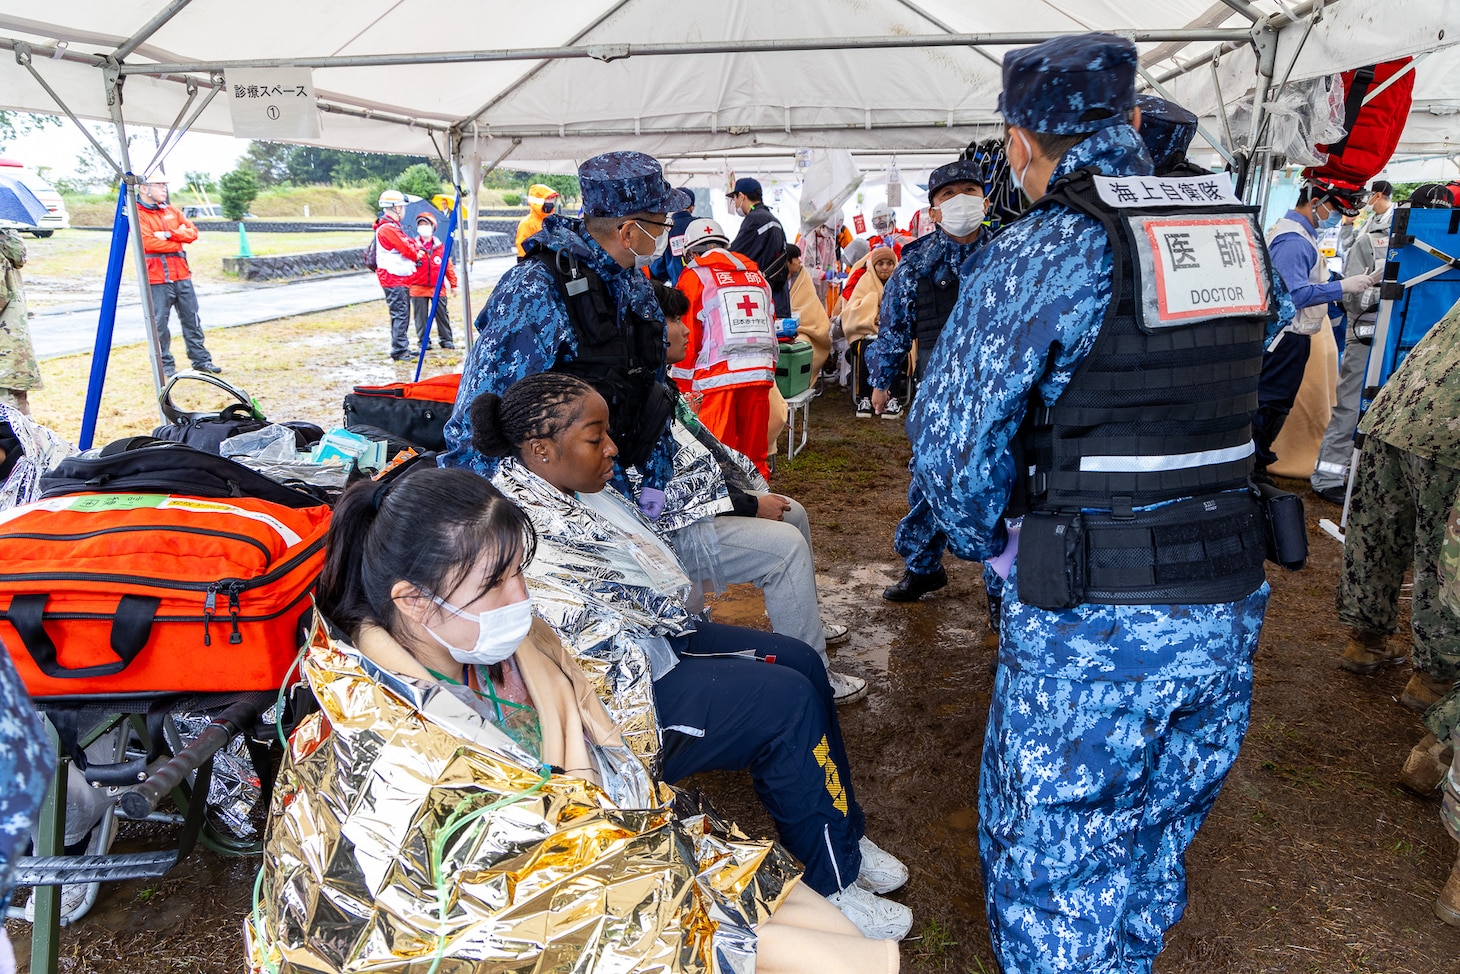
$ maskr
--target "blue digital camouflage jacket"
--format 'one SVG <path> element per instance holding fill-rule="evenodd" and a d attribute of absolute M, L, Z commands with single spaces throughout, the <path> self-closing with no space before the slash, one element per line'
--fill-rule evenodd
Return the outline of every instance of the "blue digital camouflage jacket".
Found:
<path fill-rule="evenodd" d="M 889 389 L 896 378 L 898 370 L 905 367 L 905 359 L 915 339 L 917 316 L 917 286 L 919 281 L 935 273 L 940 266 L 947 266 L 957 275 L 967 262 L 982 249 L 991 238 L 986 228 L 970 243 L 960 244 L 939 229 L 904 245 L 899 263 L 886 284 L 878 315 L 878 333 L 867 349 L 866 357 L 873 388 Z"/>
<path fill-rule="evenodd" d="M 465 467 L 491 478 L 499 461 L 472 448 L 469 412 L 472 401 L 485 391 L 500 395 L 526 375 L 550 370 L 556 363 L 574 360 L 577 354 L 577 339 L 552 271 L 535 259 L 524 259 L 501 277 L 475 323 L 480 333 L 464 366 L 461 385 L 451 418 L 444 427 L 448 450 L 441 459 L 441 465 Z M 605 281 L 621 318 L 625 306 L 645 320 L 665 320 L 649 280 L 638 269 L 621 267 L 588 233 L 582 221 L 554 215 L 545 218 L 542 229 L 523 244 L 528 258 L 538 250 L 571 251 Z M 668 422 L 643 472 L 645 486 L 662 489 L 672 474 L 673 440 Z M 623 492 L 628 486 L 621 473 L 615 482 Z"/>
<path fill-rule="evenodd" d="M 1093 345 L 1110 301 L 1111 248 L 1097 220 L 1058 205 L 1037 210 L 1006 228 L 982 250 L 962 282 L 958 302 L 944 328 L 910 412 L 908 427 L 913 443 L 913 475 L 957 555 L 979 561 L 1003 552 L 1007 538 L 1002 518 L 1016 472 L 1009 447 L 1022 422 L 1032 391 L 1046 404 L 1054 404 Z M 1017 659 L 1043 673 L 1071 678 L 1133 678 L 1165 671 L 1189 673 L 1227 664 L 1221 653 L 1234 644 L 1221 636 L 1260 621 L 1267 590 L 1265 585 L 1246 600 L 1218 605 L 1176 606 L 1115 606 L 1086 604 L 1064 612 L 1045 612 L 1006 598 L 1001 659 Z M 1153 166 L 1137 133 L 1127 125 L 1103 129 L 1070 150 L 1057 165 L 1051 180 L 1088 165 L 1111 175 L 1150 175 Z M 1284 289 L 1278 289 L 1280 314 L 1267 328 L 1270 339 L 1290 320 L 1294 311 Z M 1181 616 L 1192 640 L 1174 639 L 1165 627 L 1173 615 Z M 1011 586 L 1017 590 L 1017 561 Z"/>

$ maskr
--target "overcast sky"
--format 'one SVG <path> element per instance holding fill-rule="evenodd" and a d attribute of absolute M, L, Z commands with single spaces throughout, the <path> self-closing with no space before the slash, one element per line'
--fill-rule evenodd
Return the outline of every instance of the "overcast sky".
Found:
<path fill-rule="evenodd" d="M 51 127 L 13 140 L 0 149 L 0 155 L 20 161 L 32 169 L 48 165 L 57 176 L 72 176 L 77 170 L 77 155 L 91 148 L 90 144 L 68 119 L 61 128 Z M 165 160 L 165 169 L 169 174 L 180 178 L 188 171 L 205 171 L 216 177 L 232 169 L 248 145 L 248 140 L 198 133 L 185 134 Z M 150 127 L 131 130 L 134 167 L 146 166 L 155 151 L 153 131 Z M 103 146 L 119 162 L 115 132 L 111 126 L 98 123 L 88 123 Z M 165 137 L 166 129 L 157 130 L 157 139 Z"/>

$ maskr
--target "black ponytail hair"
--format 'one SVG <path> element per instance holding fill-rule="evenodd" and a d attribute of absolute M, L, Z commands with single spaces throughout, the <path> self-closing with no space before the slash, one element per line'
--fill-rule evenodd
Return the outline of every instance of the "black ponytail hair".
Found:
<path fill-rule="evenodd" d="M 316 591 L 321 612 L 355 640 L 364 624 L 378 625 L 408 648 L 408 636 L 391 593 L 400 580 L 426 592 L 445 597 L 461 584 L 485 552 L 490 555 L 479 593 L 484 593 L 533 560 L 537 537 L 525 513 L 480 475 L 463 469 L 420 466 L 386 482 L 362 481 L 348 489 L 335 507 L 326 543 L 326 558 Z"/>
<path fill-rule="evenodd" d="M 689 313 L 691 305 L 688 296 L 677 288 L 656 281 L 652 284 L 661 309 L 667 318 L 673 317 L 682 318 Z"/>
<path fill-rule="evenodd" d="M 584 400 L 595 390 L 589 383 L 575 376 L 564 373 L 544 372 L 528 375 L 513 385 L 500 397 L 492 393 L 483 393 L 472 402 L 469 412 L 473 447 L 484 456 L 499 457 L 513 455 L 528 441 L 534 439 L 553 439 L 572 425 L 581 415 Z"/>

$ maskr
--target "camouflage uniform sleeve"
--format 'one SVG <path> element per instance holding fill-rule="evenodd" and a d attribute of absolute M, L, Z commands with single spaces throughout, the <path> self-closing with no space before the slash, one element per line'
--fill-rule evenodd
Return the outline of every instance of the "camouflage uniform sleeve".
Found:
<path fill-rule="evenodd" d="M 14 268 L 18 269 L 24 266 L 27 256 L 27 252 L 21 236 L 12 230 L 0 228 L 0 257 Z"/>
<path fill-rule="evenodd" d="M 1270 268 L 1269 273 L 1271 284 L 1278 298 L 1278 315 L 1277 319 L 1268 323 L 1265 333 L 1265 343 L 1270 344 L 1279 332 L 1289 326 L 1297 313 L 1291 295 L 1281 277 L 1275 270 Z"/>
<path fill-rule="evenodd" d="M 550 370 L 563 350 L 576 354 L 574 334 L 550 271 L 535 260 L 516 265 L 497 285 L 483 310 L 484 326 L 463 369 L 462 381 L 452 415 L 444 428 L 448 451 L 440 460 L 442 466 L 466 467 L 490 478 L 496 471 L 497 460 L 482 455 L 471 446 L 470 405 L 484 391 L 501 395 L 517 381 L 530 374 Z"/>
<path fill-rule="evenodd" d="M 917 263 L 912 260 L 904 260 L 897 267 L 887 283 L 879 309 L 879 331 L 867 349 L 867 363 L 873 388 L 887 390 L 895 382 L 898 372 L 906 369 L 906 357 L 912 346 L 916 309 Z"/>
<path fill-rule="evenodd" d="M 908 422 L 913 442 L 913 474 L 956 555 L 980 561 L 1001 552 L 1007 539 L 1001 519 L 1015 480 L 1015 465 L 1009 449 L 1034 391 L 1048 404 L 1058 397 L 1095 340 L 1109 299 L 1110 256 L 1098 223 L 1065 211 L 1029 226 L 1027 233 L 1007 233 L 990 244 L 988 256 L 965 282 L 957 303 L 930 358 Z"/>

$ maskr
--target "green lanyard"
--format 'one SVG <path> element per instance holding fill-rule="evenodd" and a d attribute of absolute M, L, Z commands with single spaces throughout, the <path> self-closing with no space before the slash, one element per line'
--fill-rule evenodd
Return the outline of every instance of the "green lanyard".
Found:
<path fill-rule="evenodd" d="M 470 686 L 463 681 L 454 679 L 431 669 L 427 667 L 428 673 L 439 680 L 454 685 L 465 686 L 482 699 L 492 702 L 496 711 L 496 722 L 501 725 L 505 720 L 501 707 L 504 705 L 520 710 L 530 709 L 528 705 L 502 699 L 497 696 L 493 688 L 490 674 L 483 674 L 480 667 L 477 674 L 486 687 L 485 693 Z"/>

